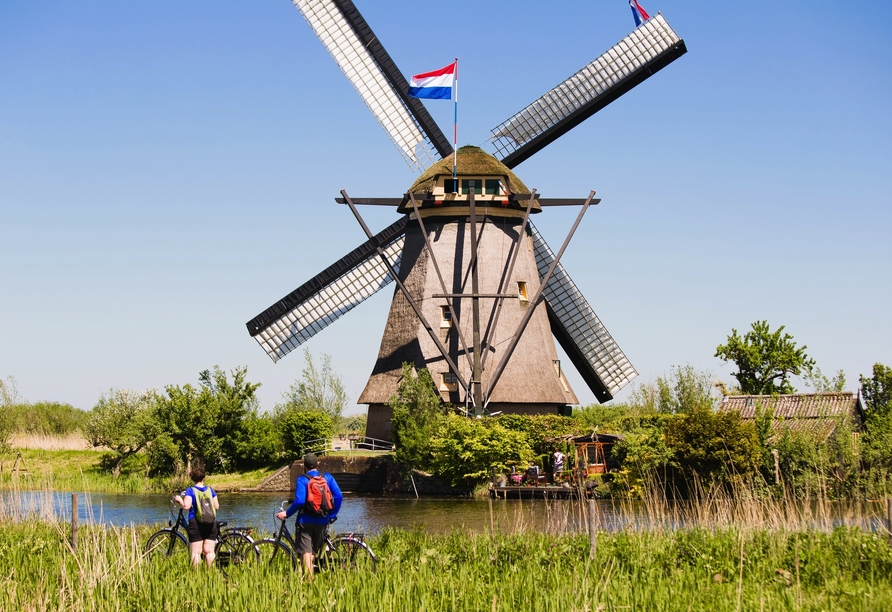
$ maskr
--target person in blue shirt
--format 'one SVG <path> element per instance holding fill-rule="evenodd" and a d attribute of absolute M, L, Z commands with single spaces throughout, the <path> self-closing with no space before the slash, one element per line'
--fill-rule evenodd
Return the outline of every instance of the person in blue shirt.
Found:
<path fill-rule="evenodd" d="M 277 513 L 277 518 L 283 520 L 297 513 L 296 553 L 300 555 L 306 572 L 311 577 L 313 573 L 313 564 L 314 556 L 322 547 L 327 526 L 336 520 L 343 501 L 343 495 L 334 478 L 327 471 L 323 476 L 332 494 L 332 512 L 327 516 L 318 516 L 301 511 L 306 503 L 309 479 L 319 475 L 318 466 L 318 457 L 313 453 L 308 453 L 303 458 L 304 467 L 306 474 L 298 477 L 295 486 L 295 498 L 292 504 L 284 511 Z"/>
<path fill-rule="evenodd" d="M 205 471 L 200 468 L 195 468 L 190 473 L 190 478 L 194 484 L 179 495 L 174 496 L 174 501 L 180 505 L 183 509 L 188 511 L 186 532 L 188 536 L 192 566 L 200 565 L 202 552 L 204 553 L 206 564 L 212 568 L 214 560 L 216 540 L 218 533 L 218 525 L 215 519 L 212 523 L 201 523 L 197 521 L 195 510 L 198 504 L 195 488 L 202 492 L 210 489 L 212 496 L 212 501 L 215 513 L 219 508 L 219 503 L 216 492 L 205 484 Z"/>

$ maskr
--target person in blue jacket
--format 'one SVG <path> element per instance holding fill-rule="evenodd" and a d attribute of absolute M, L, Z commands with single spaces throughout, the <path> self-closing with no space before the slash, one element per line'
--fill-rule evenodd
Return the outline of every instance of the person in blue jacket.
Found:
<path fill-rule="evenodd" d="M 279 512 L 276 516 L 282 521 L 298 512 L 296 541 L 297 547 L 295 552 L 300 555 L 305 569 L 310 577 L 313 573 L 313 561 L 317 552 L 321 549 L 328 524 L 335 521 L 342 504 L 343 496 L 341 491 L 334 478 L 327 471 L 323 476 L 332 494 L 333 507 L 331 513 L 327 516 L 312 515 L 301 511 L 305 505 L 310 477 L 319 476 L 318 468 L 318 457 L 313 453 L 308 453 L 303 458 L 305 475 L 298 476 L 295 487 L 295 498 L 292 504 L 284 511 Z"/>

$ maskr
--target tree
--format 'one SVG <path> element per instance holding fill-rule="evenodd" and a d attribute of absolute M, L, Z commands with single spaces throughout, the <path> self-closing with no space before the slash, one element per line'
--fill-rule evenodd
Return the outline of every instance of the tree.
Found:
<path fill-rule="evenodd" d="M 707 483 L 753 473 L 761 463 L 761 454 L 755 426 L 743 420 L 739 412 L 715 412 L 705 409 L 698 409 L 688 414 L 671 420 L 666 429 L 666 443 L 672 451 L 677 465 L 685 473 L 697 475 Z"/>
<path fill-rule="evenodd" d="M 868 412 L 875 414 L 887 414 L 892 411 L 892 368 L 886 366 L 880 363 L 875 363 L 872 372 L 872 377 L 868 378 L 863 375 L 860 376 L 861 390 L 866 403 Z"/>
<path fill-rule="evenodd" d="M 813 369 L 805 374 L 804 378 L 806 385 L 812 388 L 815 393 L 825 393 L 840 392 L 844 391 L 846 383 L 845 375 L 843 370 L 838 370 L 836 374 L 832 379 L 828 379 L 822 372 L 820 368 L 815 366 Z"/>
<path fill-rule="evenodd" d="M 110 389 L 107 393 L 102 395 L 88 417 L 84 429 L 85 436 L 94 447 L 107 447 L 114 453 L 112 460 L 112 473 L 115 478 L 120 475 L 122 464 L 129 457 L 144 449 L 160 432 L 160 428 L 154 416 L 154 411 L 157 397 L 154 390 L 142 391 L 135 391 L 119 389 Z"/>
<path fill-rule="evenodd" d="M 422 369 L 416 372 L 412 364 L 404 363 L 397 393 L 391 397 L 388 403 L 393 412 L 392 423 L 392 434 L 396 449 L 395 453 L 397 461 L 411 467 L 426 470 L 430 469 L 432 463 L 431 440 L 440 423 L 448 412 L 448 406 L 444 404 L 427 369 Z"/>
<path fill-rule="evenodd" d="M 699 409 L 712 409 L 716 403 L 714 384 L 715 377 L 709 371 L 700 371 L 689 365 L 672 367 L 669 376 L 665 378 L 661 377 L 657 378 L 657 402 L 655 407 L 657 412 L 665 414 L 683 414 L 692 412 Z"/>
<path fill-rule="evenodd" d="M 343 385 L 341 377 L 336 374 L 333 369 L 330 355 L 323 353 L 321 370 L 316 368 L 309 350 L 305 349 L 304 354 L 305 363 L 302 372 L 302 379 L 295 381 L 283 395 L 284 402 L 277 409 L 281 408 L 283 412 L 293 408 L 299 410 L 320 410 L 329 415 L 333 422 L 338 422 L 348 402 L 348 397 Z"/>
<path fill-rule="evenodd" d="M 292 408 L 277 414 L 276 421 L 281 432 L 285 450 L 291 457 L 303 456 L 306 443 L 312 440 L 328 439 L 334 434 L 334 425 L 330 415 L 320 410 L 301 410 Z"/>
<path fill-rule="evenodd" d="M 179 455 L 187 474 L 196 462 L 206 466 L 225 467 L 238 464 L 239 456 L 236 444 L 245 420 L 257 410 L 256 391 L 260 384 L 247 382 L 247 367 L 240 367 L 230 372 L 232 379 L 230 383 L 227 373 L 215 365 L 213 370 L 202 371 L 199 375 L 200 387 L 196 388 L 188 384 L 181 387 L 170 385 L 165 388 L 166 396 L 160 398 L 156 412 L 162 431 L 179 451 Z"/>
<path fill-rule="evenodd" d="M 737 379 L 741 393 L 757 395 L 766 394 L 783 394 L 796 392 L 789 379 L 793 375 L 799 376 L 811 371 L 816 363 L 805 354 L 806 346 L 797 347 L 791 335 L 784 333 L 785 326 L 779 327 L 775 332 L 771 332 L 767 321 L 757 321 L 743 337 L 739 336 L 736 329 L 732 329 L 732 334 L 727 339 L 727 344 L 718 346 L 715 355 L 725 362 L 732 361 L 738 366 L 738 372 L 731 375 Z"/>
<path fill-rule="evenodd" d="M 6 380 L 0 379 L 0 454 L 9 451 L 10 439 L 15 427 L 15 420 L 13 411 L 13 407 L 21 401 L 16 386 L 16 381 L 12 376 L 8 376 Z"/>
<path fill-rule="evenodd" d="M 526 464 L 533 456 L 526 433 L 508 429 L 494 419 L 472 419 L 456 414 L 449 414 L 439 421 L 436 433 L 430 442 L 432 454 L 432 470 L 436 475 L 445 479 L 453 486 L 473 486 L 490 478 L 492 470 L 506 473 L 511 465 Z"/>

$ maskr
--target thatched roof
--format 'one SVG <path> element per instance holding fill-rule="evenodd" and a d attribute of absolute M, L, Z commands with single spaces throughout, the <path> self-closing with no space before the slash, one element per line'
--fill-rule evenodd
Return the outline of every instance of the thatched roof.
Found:
<path fill-rule="evenodd" d="M 863 421 L 864 408 L 859 395 L 851 392 L 834 393 L 791 394 L 781 395 L 734 395 L 726 396 L 718 407 L 719 411 L 738 411 L 743 419 L 755 419 L 760 409 L 772 409 L 774 417 L 773 429 L 777 432 L 783 429 L 808 432 L 822 440 L 826 440 L 836 429 L 839 419 L 850 419 L 857 430 Z"/>
<path fill-rule="evenodd" d="M 459 176 L 481 176 L 506 177 L 508 183 L 507 188 L 510 194 L 529 194 L 530 190 L 509 168 L 477 146 L 462 146 L 457 151 L 456 171 Z M 438 176 L 447 175 L 451 176 L 453 171 L 453 156 L 450 155 L 429 167 L 413 184 L 410 188 L 411 192 L 416 193 L 427 192 L 431 190 Z"/>

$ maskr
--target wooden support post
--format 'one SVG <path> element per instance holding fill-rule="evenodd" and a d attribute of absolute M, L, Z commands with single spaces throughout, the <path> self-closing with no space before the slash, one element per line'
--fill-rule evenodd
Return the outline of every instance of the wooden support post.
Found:
<path fill-rule="evenodd" d="M 494 534 L 494 522 L 493 507 L 492 494 L 489 497 L 489 506 L 490 528 L 490 535 Z"/>
<path fill-rule="evenodd" d="M 597 539 L 596 500 L 588 500 L 588 521 L 590 545 L 590 551 L 589 553 L 590 559 L 594 559 L 596 555 Z"/>
<path fill-rule="evenodd" d="M 79 516 L 78 503 L 78 493 L 72 493 L 71 509 L 71 524 L 72 528 L 71 541 L 72 549 L 77 551 L 78 521 Z"/>

